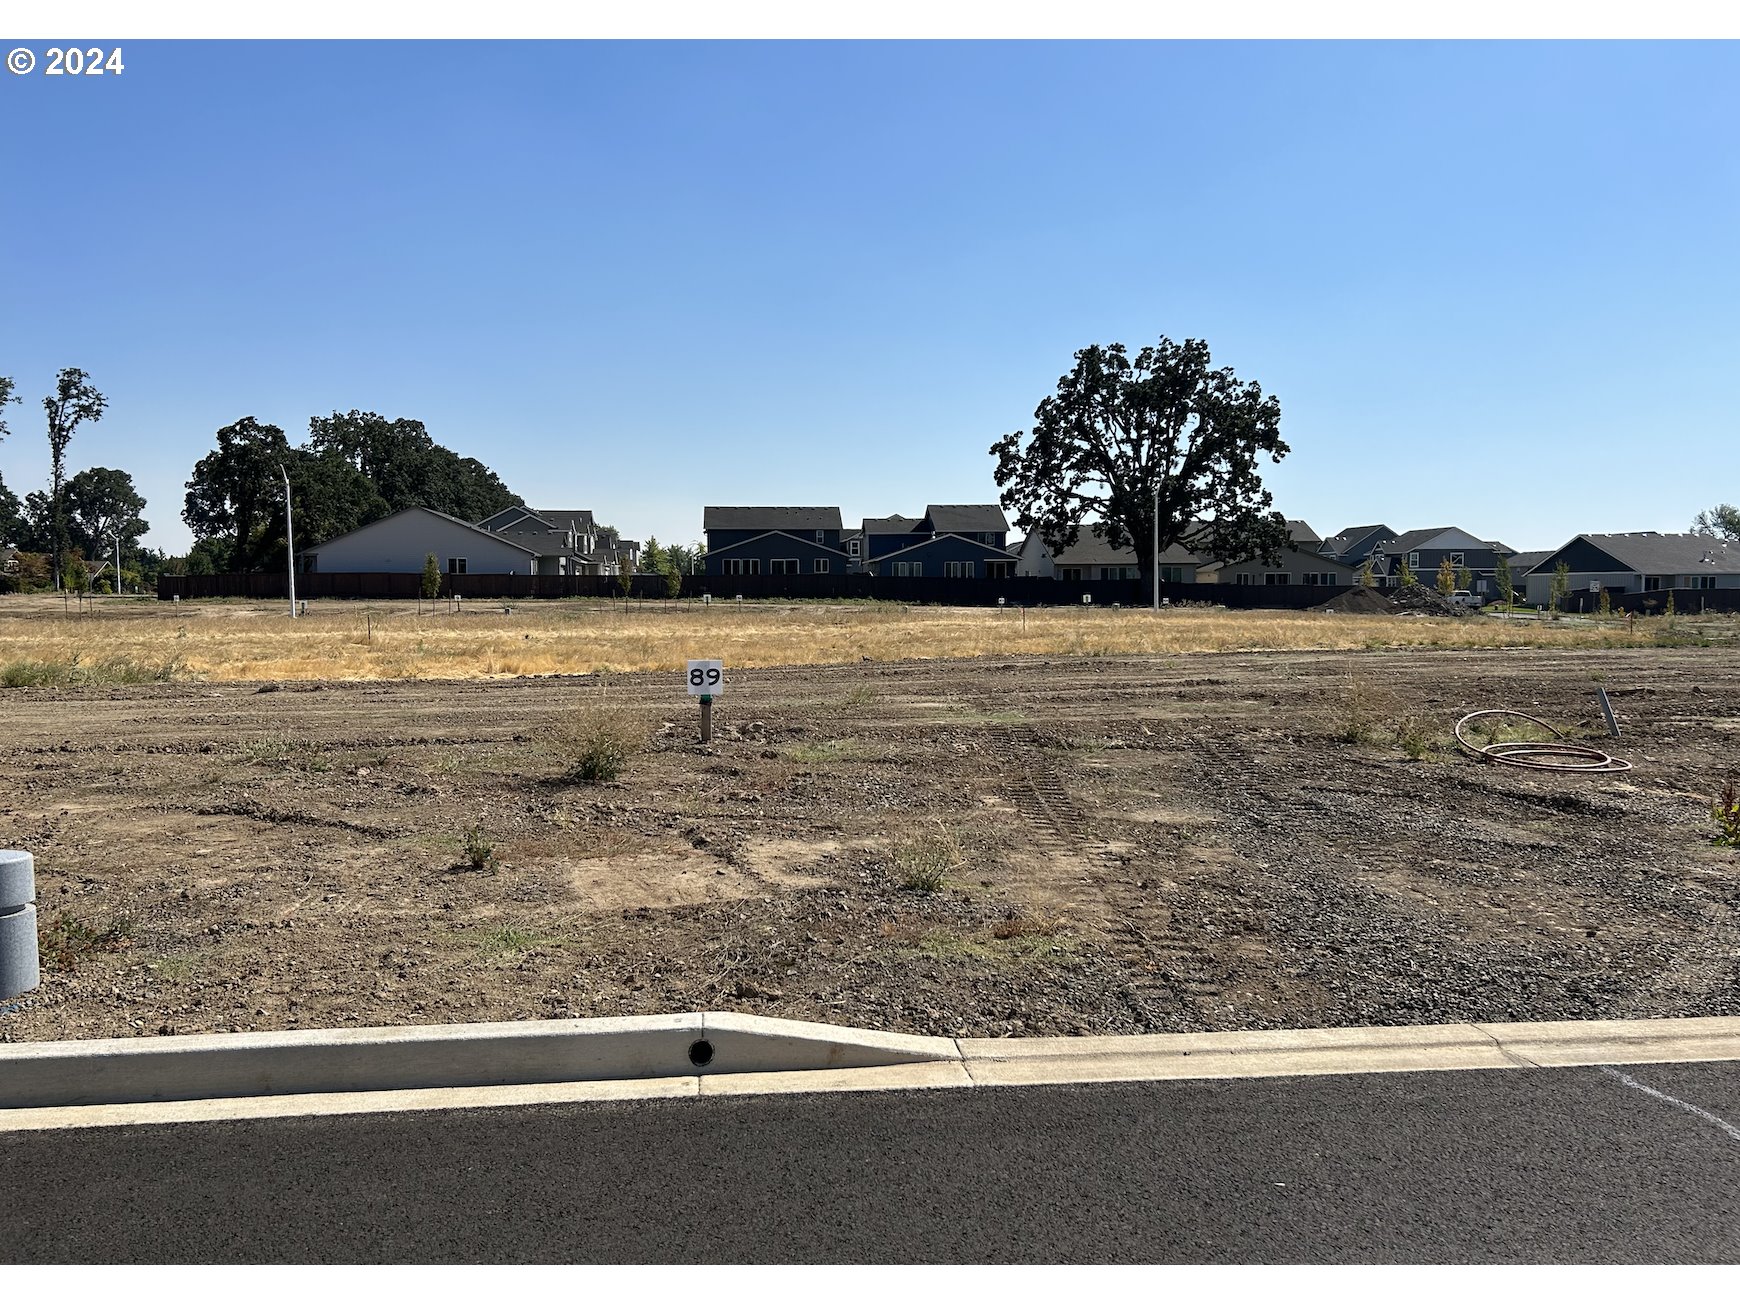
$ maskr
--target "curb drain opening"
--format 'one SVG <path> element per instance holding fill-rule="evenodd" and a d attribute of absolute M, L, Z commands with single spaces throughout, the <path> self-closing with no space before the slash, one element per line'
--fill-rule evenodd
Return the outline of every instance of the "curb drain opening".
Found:
<path fill-rule="evenodd" d="M 689 1060 L 695 1067 L 705 1067 L 712 1061 L 714 1053 L 714 1049 L 711 1043 L 703 1038 L 692 1043 L 689 1049 Z"/>

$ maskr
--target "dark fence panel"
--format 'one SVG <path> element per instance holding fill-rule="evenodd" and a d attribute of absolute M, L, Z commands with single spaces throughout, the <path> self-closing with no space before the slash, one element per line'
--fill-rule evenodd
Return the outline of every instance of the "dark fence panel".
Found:
<path fill-rule="evenodd" d="M 1139 580 L 1066 581 L 1040 577 L 1015 577 L 997 580 L 932 577 L 892 577 L 853 574 L 778 576 L 683 576 L 680 596 L 715 600 L 865 600 L 960 606 L 1084 606 L 1147 606 L 1152 600 L 1152 586 Z M 623 594 L 620 578 L 603 576 L 472 575 L 443 576 L 442 595 L 476 599 L 617 598 Z M 1161 595 L 1171 603 L 1212 603 L 1234 608 L 1305 609 L 1347 592 L 1349 586 L 1261 586 L 1162 582 Z M 421 574 L 315 572 L 296 577 L 299 599 L 413 599 L 421 594 Z M 220 598 L 285 599 L 288 593 L 284 574 L 249 573 L 196 576 L 160 576 L 157 595 L 161 600 Z M 630 578 L 630 597 L 654 600 L 668 596 L 663 576 L 639 575 Z"/>
<path fill-rule="evenodd" d="M 1740 588 L 1724 589 L 1680 589 L 1610 594 L 1611 610 L 1650 615 L 1663 615 L 1670 593 L 1676 614 L 1687 615 L 1703 612 L 1730 613 L 1740 612 Z M 1596 610 L 1599 600 L 1598 595 L 1586 593 L 1582 595 L 1571 595 L 1563 606 L 1565 610 Z"/>

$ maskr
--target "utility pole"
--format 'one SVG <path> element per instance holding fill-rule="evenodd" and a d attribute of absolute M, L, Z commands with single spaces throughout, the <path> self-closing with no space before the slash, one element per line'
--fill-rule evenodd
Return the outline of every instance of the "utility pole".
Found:
<path fill-rule="evenodd" d="M 294 573 L 294 547 L 293 543 L 291 488 L 285 467 L 280 463 L 280 471 L 283 476 L 286 494 L 286 528 L 289 611 L 290 617 L 294 620 L 297 615 L 297 606 Z"/>

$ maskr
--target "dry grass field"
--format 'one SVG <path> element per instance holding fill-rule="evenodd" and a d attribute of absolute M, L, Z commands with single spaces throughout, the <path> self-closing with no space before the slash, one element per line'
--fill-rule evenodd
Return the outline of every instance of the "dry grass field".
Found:
<path fill-rule="evenodd" d="M 292 623 L 280 603 L 217 602 L 168 604 L 149 599 L 99 599 L 69 613 L 59 598 L 36 597 L 0 599 L 0 687 L 177 681 L 253 681 L 473 679 L 678 669 L 688 657 L 721 657 L 730 669 L 1015 655 L 1111 656 L 1242 651 L 1337 651 L 1420 648 L 1641 648 L 1735 642 L 1740 622 L 1733 618 L 1539 622 L 1184 608 L 1163 611 L 1066 608 L 1009 610 L 861 605 L 546 601 L 515 604 L 328 601 L 314 604 L 307 616 Z"/>

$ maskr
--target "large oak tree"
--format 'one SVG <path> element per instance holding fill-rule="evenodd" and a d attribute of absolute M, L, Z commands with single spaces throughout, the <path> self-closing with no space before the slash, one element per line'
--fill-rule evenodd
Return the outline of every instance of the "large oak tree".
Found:
<path fill-rule="evenodd" d="M 1002 503 L 1023 531 L 1037 532 L 1054 555 L 1075 544 L 1085 520 L 1095 517 L 1112 548 L 1134 547 L 1144 579 L 1152 578 L 1155 563 L 1152 529 L 1158 509 L 1160 553 L 1177 543 L 1198 554 L 1227 560 L 1272 559 L 1289 543 L 1288 531 L 1257 471 L 1263 457 L 1277 463 L 1289 450 L 1280 435 L 1280 405 L 1254 382 L 1240 382 L 1230 368 L 1213 369 L 1206 342 L 1188 339 L 1179 345 L 1164 337 L 1130 358 L 1123 344 L 1092 345 L 1075 353 L 1075 366 L 1035 410 L 1032 431 L 1011 433 L 992 446 Z"/>

